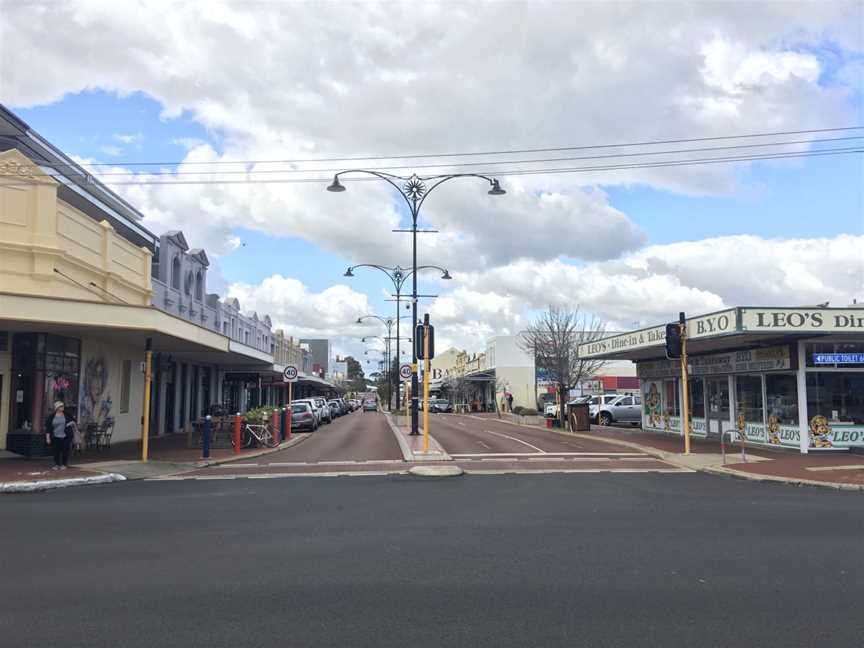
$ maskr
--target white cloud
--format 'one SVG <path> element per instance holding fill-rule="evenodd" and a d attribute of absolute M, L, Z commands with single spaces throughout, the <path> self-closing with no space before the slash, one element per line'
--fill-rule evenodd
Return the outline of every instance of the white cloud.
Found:
<path fill-rule="evenodd" d="M 858 54 L 864 49 L 859 3 L 548 3 L 452 5 L 339 3 L 337 12 L 318 3 L 201 4 L 103 3 L 7 3 L 0 29 L 0 100 L 12 106 L 42 105 L 86 89 L 144 93 L 161 103 L 166 121 L 187 113 L 219 140 L 219 151 L 199 140 L 179 139 L 188 150 L 181 171 L 202 170 L 192 163 L 551 147 L 826 127 L 858 122 L 853 97 L 860 96 L 860 66 L 850 62 L 829 80 L 818 51 L 825 45 Z M 767 240 L 754 236 L 724 237 L 649 247 L 637 222 L 613 206 L 599 186 L 640 184 L 696 196 L 740 192 L 736 168 L 719 166 L 609 171 L 570 175 L 505 177 L 506 197 L 489 197 L 483 182 L 462 179 L 438 188 L 424 207 L 423 223 L 442 232 L 422 239 L 420 262 L 446 265 L 457 273 L 453 291 L 430 305 L 442 341 L 478 348 L 492 332 L 519 330 L 534 309 L 553 303 L 579 303 L 620 326 L 664 320 L 681 310 L 698 313 L 738 303 L 845 302 L 861 293 L 861 237 Z M 233 230 L 241 226 L 273 235 L 298 237 L 355 261 L 406 265 L 407 236 L 389 233 L 406 222 L 403 208 L 384 182 L 352 182 L 345 194 L 329 194 L 318 184 L 138 185 L 117 189 L 146 215 L 145 225 L 158 232 L 181 228 L 215 259 L 239 245 Z M 338 285 L 316 294 L 295 279 L 274 275 L 258 286 L 232 283 L 229 293 L 294 332 L 334 336 L 348 349 L 355 330 L 349 323 L 369 308 L 364 296 Z M 295 166 L 317 177 L 332 165 L 319 163 Z M 134 145 L 138 134 L 117 133 L 117 142 Z"/>

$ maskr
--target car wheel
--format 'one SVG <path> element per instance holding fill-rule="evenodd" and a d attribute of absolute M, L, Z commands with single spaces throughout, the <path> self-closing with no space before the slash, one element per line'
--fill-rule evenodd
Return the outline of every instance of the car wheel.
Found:
<path fill-rule="evenodd" d="M 613 421 L 612 415 L 607 412 L 604 412 L 599 415 L 599 421 L 600 425 L 605 426 L 610 426 Z"/>

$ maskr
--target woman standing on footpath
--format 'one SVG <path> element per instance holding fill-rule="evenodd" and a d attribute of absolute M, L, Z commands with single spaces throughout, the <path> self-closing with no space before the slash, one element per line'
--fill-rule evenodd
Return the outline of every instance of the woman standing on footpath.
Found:
<path fill-rule="evenodd" d="M 65 412 L 64 402 L 58 401 L 54 403 L 54 413 L 48 416 L 45 423 L 46 441 L 52 448 L 54 460 L 53 470 L 63 470 L 67 468 L 72 440 L 76 423 L 74 418 L 69 414 Z"/>

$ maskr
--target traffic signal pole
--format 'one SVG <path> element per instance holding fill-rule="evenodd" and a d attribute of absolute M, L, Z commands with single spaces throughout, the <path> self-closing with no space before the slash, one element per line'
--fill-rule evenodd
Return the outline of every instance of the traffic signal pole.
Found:
<path fill-rule="evenodd" d="M 682 395 L 682 429 L 684 437 L 684 454 L 690 454 L 689 393 L 687 357 L 686 347 L 687 345 L 687 337 L 686 322 L 682 312 L 679 326 L 681 345 L 681 357 Z"/>

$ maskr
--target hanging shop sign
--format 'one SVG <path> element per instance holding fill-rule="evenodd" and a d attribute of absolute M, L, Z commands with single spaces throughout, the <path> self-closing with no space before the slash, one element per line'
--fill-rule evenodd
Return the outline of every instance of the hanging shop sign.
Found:
<path fill-rule="evenodd" d="M 688 361 L 690 376 L 743 373 L 755 373 L 769 371 L 787 370 L 791 368 L 791 355 L 789 346 L 776 346 L 756 349 L 690 357 Z M 680 365 L 679 361 L 657 360 L 658 361 L 638 362 L 637 373 L 640 379 L 675 377 L 680 374 Z"/>

